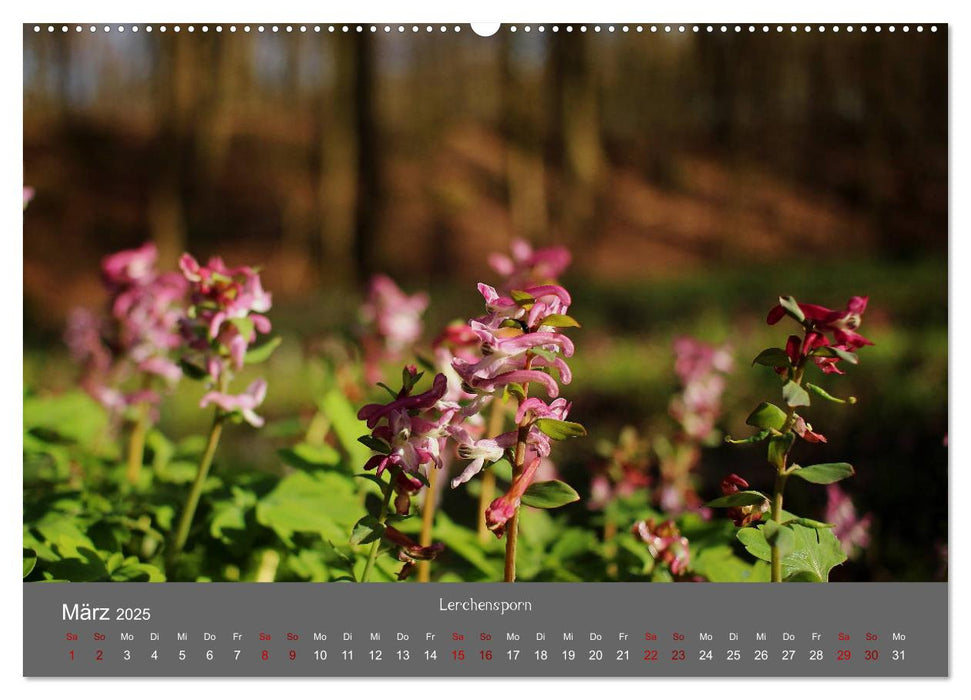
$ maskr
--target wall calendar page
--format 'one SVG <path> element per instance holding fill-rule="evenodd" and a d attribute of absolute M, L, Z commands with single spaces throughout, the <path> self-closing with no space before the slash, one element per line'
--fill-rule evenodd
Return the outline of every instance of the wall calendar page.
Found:
<path fill-rule="evenodd" d="M 945 678 L 949 676 L 949 25 L 945 23 L 133 23 L 28 22 L 22 25 L 23 91 L 23 676 L 30 678 Z"/>

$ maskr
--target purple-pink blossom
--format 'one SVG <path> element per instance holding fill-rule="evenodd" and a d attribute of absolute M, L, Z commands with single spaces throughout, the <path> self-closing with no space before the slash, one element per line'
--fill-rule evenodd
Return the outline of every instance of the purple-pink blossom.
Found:
<path fill-rule="evenodd" d="M 521 503 L 522 496 L 535 479 L 535 475 L 541 464 L 541 460 L 538 456 L 527 463 L 521 474 L 514 479 L 507 493 L 493 501 L 486 510 L 486 523 L 489 529 L 493 531 L 497 537 L 502 537 L 505 531 L 508 520 L 512 518 Z"/>
<path fill-rule="evenodd" d="M 238 412 L 246 422 L 255 427 L 261 427 L 265 420 L 254 412 L 263 402 L 267 392 L 267 382 L 262 379 L 257 379 L 249 385 L 245 391 L 237 395 L 232 395 L 217 391 L 210 391 L 203 396 L 200 402 L 200 407 L 204 408 L 213 403 L 227 413 Z"/>
<path fill-rule="evenodd" d="M 178 382 L 182 373 L 175 356 L 182 342 L 178 324 L 184 313 L 186 282 L 176 273 L 159 273 L 157 269 L 157 251 L 154 244 L 147 243 L 137 248 L 118 252 L 104 258 L 101 267 L 103 281 L 110 295 L 107 318 L 100 318 L 86 310 L 75 310 L 69 318 L 65 339 L 73 356 L 84 368 L 81 385 L 111 411 L 144 402 L 157 403 L 158 395 L 143 385 L 132 391 L 125 391 L 121 386 L 135 375 L 161 378 L 169 387 Z"/>
<path fill-rule="evenodd" d="M 734 367 L 731 352 L 727 346 L 714 346 L 686 336 L 678 338 L 674 343 L 675 371 L 681 384 L 681 391 L 672 399 L 669 409 L 671 416 L 679 422 L 685 435 L 693 440 L 704 441 L 712 435 L 721 409 L 721 398 L 726 385 L 725 376 Z"/>
<path fill-rule="evenodd" d="M 673 521 L 668 520 L 656 525 L 652 518 L 645 521 L 638 521 L 631 530 L 647 545 L 650 554 L 654 560 L 666 564 L 674 575 L 679 576 L 686 573 L 690 564 L 689 540 L 682 535 Z"/>
<path fill-rule="evenodd" d="M 374 275 L 369 283 L 367 299 L 360 312 L 364 330 L 361 339 L 364 351 L 366 380 L 371 384 L 381 380 L 380 364 L 385 361 L 398 360 L 420 340 L 423 331 L 422 316 L 429 303 L 428 295 L 422 292 L 410 296 L 404 293 L 391 278 L 385 275 Z"/>
<path fill-rule="evenodd" d="M 512 241 L 510 255 L 496 253 L 489 255 L 488 262 L 497 273 L 505 278 L 504 289 L 513 289 L 556 281 L 569 265 L 571 261 L 571 254 L 566 248 L 558 246 L 538 249 L 534 249 L 527 241 L 517 238 Z"/>
<path fill-rule="evenodd" d="M 858 517 L 856 509 L 849 495 L 836 484 L 829 484 L 827 488 L 827 504 L 825 514 L 825 521 L 833 525 L 833 533 L 839 540 L 842 548 L 848 557 L 854 557 L 868 546 L 870 542 L 870 531 L 873 517 L 871 513 Z"/>
<path fill-rule="evenodd" d="M 260 334 L 268 334 L 271 329 L 271 321 L 264 315 L 272 306 L 272 296 L 263 289 L 259 272 L 250 266 L 228 267 L 220 257 L 211 257 L 204 266 L 188 253 L 181 257 L 179 265 L 190 291 L 190 312 L 181 319 L 182 333 L 189 347 L 201 354 L 203 367 L 215 383 L 230 369 L 238 371 L 243 367 L 246 351 Z"/>
<path fill-rule="evenodd" d="M 420 394 L 410 395 L 411 387 L 406 385 L 396 398 L 385 404 L 373 403 L 360 408 L 358 418 L 365 421 L 372 430 L 372 437 L 387 445 L 387 450 L 376 454 L 364 465 L 366 470 L 375 470 L 379 476 L 386 469 L 396 467 L 409 474 L 420 474 L 421 468 L 442 467 L 442 456 L 448 422 L 459 406 L 442 400 L 447 388 L 445 375 L 439 374 L 434 378 L 432 388 Z"/>

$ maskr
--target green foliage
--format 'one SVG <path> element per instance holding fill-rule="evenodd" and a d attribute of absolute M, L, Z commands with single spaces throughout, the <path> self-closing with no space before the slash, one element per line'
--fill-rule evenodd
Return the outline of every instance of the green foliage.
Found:
<path fill-rule="evenodd" d="M 249 365 L 261 363 L 269 359 L 272 354 L 282 342 L 282 337 L 276 336 L 260 345 L 247 351 L 244 357 L 245 364 Z"/>
<path fill-rule="evenodd" d="M 768 501 L 766 496 L 760 492 L 756 491 L 739 491 L 739 492 L 723 496 L 712 500 L 705 504 L 706 507 L 717 508 L 743 507 L 745 506 L 760 505 Z"/>
<path fill-rule="evenodd" d="M 569 315 L 561 314 L 551 314 L 542 319 L 542 325 L 561 328 L 572 327 L 580 327 L 579 322 Z"/>
<path fill-rule="evenodd" d="M 779 297 L 779 303 L 788 315 L 799 323 L 803 323 L 805 320 L 805 315 L 799 306 L 794 297 L 790 296 Z"/>
<path fill-rule="evenodd" d="M 781 431 L 786 421 L 786 414 L 783 410 L 771 403 L 767 402 L 763 402 L 746 418 L 746 424 L 757 428 L 770 430 Z"/>
<path fill-rule="evenodd" d="M 783 581 L 792 582 L 827 582 L 831 569 L 847 560 L 837 539 L 830 530 L 806 527 L 791 521 L 781 526 L 771 521 L 755 527 L 748 527 L 738 530 L 737 537 L 749 553 L 762 561 L 769 562 L 771 558 L 771 542 L 785 543 L 785 552 L 782 558 L 782 573 Z"/>
<path fill-rule="evenodd" d="M 760 352 L 752 362 L 753 365 L 758 364 L 771 367 L 791 367 L 792 363 L 788 355 L 784 349 L 772 347 L 774 348 L 767 348 Z"/>
<path fill-rule="evenodd" d="M 569 438 L 581 437 L 587 434 L 586 429 L 579 423 L 548 418 L 540 418 L 535 423 L 536 427 L 554 440 L 563 440 Z"/>
<path fill-rule="evenodd" d="M 553 480 L 541 482 L 534 482 L 528 487 L 522 497 L 522 503 L 528 506 L 544 509 L 553 509 L 578 501 L 580 497 L 572 487 L 562 481 Z"/>
<path fill-rule="evenodd" d="M 809 406 L 811 402 L 808 392 L 799 384 L 793 381 L 787 381 L 782 388 L 783 397 L 787 405 L 792 408 L 804 406 Z"/>
<path fill-rule="evenodd" d="M 851 465 L 847 463 L 829 463 L 827 464 L 820 464 L 803 467 L 794 467 L 790 475 L 811 483 L 820 484 L 827 484 L 834 483 L 854 475 L 855 471 Z"/>

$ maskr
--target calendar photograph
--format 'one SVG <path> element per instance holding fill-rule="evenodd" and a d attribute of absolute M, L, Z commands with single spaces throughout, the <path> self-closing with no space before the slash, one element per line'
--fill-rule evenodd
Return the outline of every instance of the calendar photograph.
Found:
<path fill-rule="evenodd" d="M 503 25 L 485 37 L 468 25 L 223 24 L 23 25 L 23 582 L 358 583 L 414 584 L 551 583 L 911 583 L 948 581 L 948 25 Z"/>

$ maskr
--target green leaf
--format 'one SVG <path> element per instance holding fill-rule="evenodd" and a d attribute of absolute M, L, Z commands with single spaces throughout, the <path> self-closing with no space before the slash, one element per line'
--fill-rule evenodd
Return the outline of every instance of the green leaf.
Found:
<path fill-rule="evenodd" d="M 813 529 L 828 529 L 836 527 L 833 524 L 822 522 L 807 518 L 798 517 L 787 520 L 781 524 L 788 525 L 794 524 Z"/>
<path fill-rule="evenodd" d="M 378 382 L 377 385 L 385 390 L 395 401 L 398 397 L 398 393 L 393 390 L 383 382 Z"/>
<path fill-rule="evenodd" d="M 851 464 L 846 463 L 825 463 L 795 469 L 789 474 L 811 483 L 820 484 L 827 484 L 834 483 L 854 475 L 855 472 Z"/>
<path fill-rule="evenodd" d="M 324 394 L 318 402 L 319 408 L 330 420 L 334 431 L 338 438 L 340 445 L 348 454 L 352 465 L 363 465 L 371 456 L 370 451 L 358 441 L 357 437 L 369 431 L 365 423 L 356 417 L 356 413 L 346 397 L 341 391 L 335 388 Z"/>
<path fill-rule="evenodd" d="M 768 501 L 768 498 L 762 493 L 755 491 L 741 491 L 720 497 L 706 503 L 706 507 L 719 508 L 741 507 L 756 505 L 760 505 Z"/>
<path fill-rule="evenodd" d="M 37 561 L 37 554 L 33 549 L 23 548 L 23 578 L 25 578 L 29 575 L 36 565 Z"/>
<path fill-rule="evenodd" d="M 261 363 L 268 359 L 282 342 L 282 337 L 276 336 L 263 344 L 246 352 L 244 358 L 244 363 L 248 365 Z"/>
<path fill-rule="evenodd" d="M 292 535 L 296 532 L 312 533 L 333 541 L 346 541 L 352 525 L 360 516 L 361 507 L 359 498 L 350 480 L 343 475 L 330 471 L 319 471 L 311 472 L 297 471 L 283 478 L 272 491 L 259 501 L 256 508 L 256 518 L 259 523 L 271 529 L 289 546 L 293 546 Z"/>
<path fill-rule="evenodd" d="M 364 479 L 372 482 L 376 484 L 382 492 L 385 487 L 385 482 L 381 478 L 374 474 L 370 473 L 360 473 L 353 476 Z"/>
<path fill-rule="evenodd" d="M 350 539 L 350 544 L 355 545 L 367 544 L 381 538 L 386 530 L 386 526 L 378 521 L 373 515 L 364 515 L 354 526 Z"/>
<path fill-rule="evenodd" d="M 796 320 L 797 322 L 802 323 L 805 321 L 805 315 L 794 298 L 791 296 L 783 297 L 779 296 L 779 303 L 789 316 Z"/>
<path fill-rule="evenodd" d="M 409 393 L 420 380 L 423 376 L 425 372 L 418 372 L 413 375 L 409 372 L 407 367 L 402 368 L 402 386 L 405 394 Z"/>
<path fill-rule="evenodd" d="M 234 326 L 242 337 L 247 340 L 252 337 L 255 330 L 255 323 L 248 317 L 228 318 L 228 323 Z"/>
<path fill-rule="evenodd" d="M 703 547 L 696 555 L 693 551 L 691 557 L 691 570 L 695 573 L 705 577 L 709 582 L 753 582 L 759 580 L 752 563 L 734 554 L 733 548 L 729 544 Z"/>
<path fill-rule="evenodd" d="M 782 559 L 783 580 L 791 582 L 826 582 L 832 568 L 844 562 L 847 558 L 834 534 L 828 529 L 813 529 L 794 525 L 792 529 L 796 537 L 793 551 Z"/>
<path fill-rule="evenodd" d="M 572 487 L 562 481 L 553 480 L 541 482 L 534 482 L 526 490 L 521 499 L 523 504 L 532 507 L 546 509 L 556 508 L 579 500 L 579 495 Z"/>
<path fill-rule="evenodd" d="M 855 403 L 856 401 L 855 397 L 851 397 L 846 400 L 833 396 L 817 385 L 810 383 L 806 383 L 804 386 L 810 391 L 824 399 L 838 404 Z"/>
<path fill-rule="evenodd" d="M 831 357 L 836 357 L 854 365 L 858 364 L 859 360 L 858 356 L 854 353 L 837 347 L 827 346 L 823 346 L 813 350 L 810 355 L 814 356 Z"/>
<path fill-rule="evenodd" d="M 167 579 L 164 574 L 160 569 L 153 565 L 141 562 L 136 557 L 132 556 L 125 559 L 122 564 L 112 571 L 110 577 L 112 581 L 131 582 L 163 582 Z"/>
<path fill-rule="evenodd" d="M 736 537 L 751 555 L 763 561 L 771 562 L 771 549 L 769 544 L 766 540 L 761 527 L 746 527 L 738 530 Z"/>
<path fill-rule="evenodd" d="M 505 391 L 510 395 L 521 401 L 526 398 L 526 394 L 524 386 L 521 384 L 512 382 L 508 384 L 507 383 Z"/>
<path fill-rule="evenodd" d="M 778 348 L 767 348 L 760 352 L 758 356 L 752 362 L 753 365 L 758 364 L 771 367 L 792 367 L 791 360 L 785 350 Z"/>
<path fill-rule="evenodd" d="M 208 375 L 207 371 L 203 368 L 185 359 L 180 359 L 179 365 L 184 375 L 194 380 L 200 380 L 206 378 Z"/>
<path fill-rule="evenodd" d="M 787 405 L 790 407 L 810 406 L 810 398 L 808 392 L 800 385 L 793 381 L 787 381 L 783 386 L 782 391 L 783 397 Z"/>
<path fill-rule="evenodd" d="M 786 456 L 795 439 L 795 434 L 791 432 L 785 434 L 772 436 L 770 439 L 767 452 L 767 458 L 769 463 L 779 468 L 785 463 Z"/>
<path fill-rule="evenodd" d="M 516 304 L 522 305 L 534 302 L 535 298 L 527 292 L 520 290 L 511 290 L 510 296 Z"/>
<path fill-rule="evenodd" d="M 316 445 L 308 443 L 300 443 L 290 448 L 279 449 L 277 453 L 283 462 L 292 467 L 303 469 L 315 469 L 325 467 L 334 467 L 340 463 L 340 455 L 332 446 L 325 444 Z"/>
<path fill-rule="evenodd" d="M 779 549 L 780 554 L 784 557 L 792 552 L 795 546 L 795 533 L 789 528 L 771 520 L 766 522 L 763 528 L 763 534 L 767 543 L 771 546 L 774 545 Z"/>
<path fill-rule="evenodd" d="M 548 418 L 541 418 L 534 423 L 538 429 L 551 438 L 557 440 L 586 436 L 587 432 L 583 425 L 579 423 Z"/>
<path fill-rule="evenodd" d="M 746 424 L 761 429 L 768 429 L 780 431 L 784 425 L 786 420 L 786 413 L 774 404 L 767 402 L 763 402 L 750 414 L 746 420 Z"/>
<path fill-rule="evenodd" d="M 554 361 L 557 357 L 557 353 L 542 347 L 536 347 L 529 350 L 530 354 L 543 358 L 550 362 Z"/>
<path fill-rule="evenodd" d="M 801 526 L 793 523 L 790 528 L 794 537 L 791 551 L 782 558 L 782 572 L 783 580 L 789 582 L 824 582 L 828 580 L 830 570 L 846 560 L 846 556 L 842 549 L 838 540 L 829 529 L 815 529 Z M 735 535 L 750 554 L 763 561 L 769 562 L 771 558 L 771 549 L 764 533 L 766 525 L 755 527 L 742 528 Z"/>
<path fill-rule="evenodd" d="M 771 434 L 770 430 L 765 429 L 754 435 L 743 439 L 735 439 L 730 436 L 725 436 L 725 442 L 729 444 L 752 444 L 760 442 L 766 439 Z"/>
<path fill-rule="evenodd" d="M 358 438 L 359 442 L 365 445 L 374 451 L 383 454 L 389 454 L 391 449 L 389 444 L 385 441 L 372 435 L 363 435 Z"/>
<path fill-rule="evenodd" d="M 569 315 L 561 314 L 552 314 L 541 320 L 541 325 L 561 328 L 570 327 L 580 327 L 579 322 Z"/>

